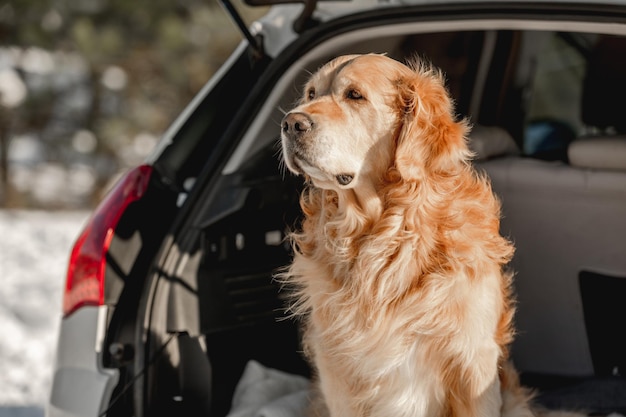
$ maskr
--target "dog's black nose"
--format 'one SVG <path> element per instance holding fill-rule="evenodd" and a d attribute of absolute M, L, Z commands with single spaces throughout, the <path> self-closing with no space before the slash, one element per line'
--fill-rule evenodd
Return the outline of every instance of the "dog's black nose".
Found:
<path fill-rule="evenodd" d="M 282 131 L 286 134 L 294 138 L 298 137 L 305 133 L 310 131 L 313 127 L 313 122 L 309 116 L 303 113 L 295 112 L 297 113 L 290 113 L 285 116 L 282 121 Z"/>

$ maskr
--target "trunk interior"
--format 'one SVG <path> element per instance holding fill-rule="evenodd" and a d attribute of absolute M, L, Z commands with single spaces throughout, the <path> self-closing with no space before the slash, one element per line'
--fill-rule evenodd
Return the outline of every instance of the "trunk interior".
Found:
<path fill-rule="evenodd" d="M 626 344 L 624 337 L 626 278 L 626 163 L 621 167 L 603 163 L 615 152 L 602 144 L 626 139 L 623 101 L 626 96 L 626 41 L 624 37 L 575 32 L 486 30 L 389 35 L 338 47 L 307 62 L 306 69 L 312 71 L 329 57 L 346 52 L 385 51 L 400 59 L 419 53 L 443 69 L 460 116 L 469 117 L 474 127 L 469 142 L 476 154 L 475 167 L 488 174 L 504 208 L 501 232 L 517 245 L 513 265 L 518 303 L 516 319 L 518 334 L 512 348 L 513 360 L 525 384 L 538 389 L 536 401 L 550 408 L 582 409 L 600 415 L 626 411 Z M 146 410 L 183 411 L 191 415 L 224 416 L 230 410 L 235 387 L 250 359 L 267 367 L 309 377 L 310 371 L 302 356 L 298 326 L 286 310 L 285 289 L 272 277 L 290 261 L 291 249 L 284 240 L 287 230 L 297 228 L 300 215 L 298 199 L 302 181 L 281 169 L 277 136 L 280 113 L 277 109 L 235 169 L 225 170 L 206 192 L 204 204 L 190 220 L 189 237 L 177 247 L 180 252 L 176 274 L 164 274 L 155 293 L 150 327 L 155 353 L 172 333 L 175 337 L 151 367 L 143 397 Z M 303 68 L 291 81 L 277 108 L 289 109 L 306 74 Z"/>

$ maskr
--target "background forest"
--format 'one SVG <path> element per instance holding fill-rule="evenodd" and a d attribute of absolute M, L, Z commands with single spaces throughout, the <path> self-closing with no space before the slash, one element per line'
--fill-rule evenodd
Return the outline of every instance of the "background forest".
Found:
<path fill-rule="evenodd" d="M 84 209 L 92 207 L 113 178 L 127 167 L 140 163 L 151 151 L 169 125 L 229 55 L 243 37 L 217 0 L 12 0 L 0 1 L 0 208 Z M 240 1 L 232 1 L 248 24 L 263 13 L 263 9 L 248 7 Z"/>

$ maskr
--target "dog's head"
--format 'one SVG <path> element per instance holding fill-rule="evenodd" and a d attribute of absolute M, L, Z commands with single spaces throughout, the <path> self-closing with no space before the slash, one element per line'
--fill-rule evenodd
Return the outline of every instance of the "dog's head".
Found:
<path fill-rule="evenodd" d="M 466 129 L 464 122 L 455 122 L 452 107 L 441 74 L 433 68 L 418 61 L 409 67 L 384 55 L 342 55 L 320 68 L 306 84 L 300 103 L 283 118 L 281 126 L 281 139 L 285 164 L 292 172 L 308 176 L 316 187 L 334 190 L 376 188 L 383 182 L 390 170 L 397 173 L 402 180 L 409 181 L 421 180 L 429 171 L 442 171 L 467 159 L 468 153 L 464 138 Z"/>

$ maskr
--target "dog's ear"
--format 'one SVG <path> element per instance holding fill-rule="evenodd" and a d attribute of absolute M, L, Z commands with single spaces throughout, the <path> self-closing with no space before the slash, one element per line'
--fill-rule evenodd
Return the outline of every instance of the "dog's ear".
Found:
<path fill-rule="evenodd" d="M 413 75 L 398 81 L 399 102 L 402 124 L 399 128 L 396 147 L 395 166 L 403 180 L 420 180 L 431 172 L 444 172 L 454 170 L 467 161 L 470 156 L 465 137 L 468 129 L 465 121 L 455 121 L 452 103 L 444 84 L 443 76 L 439 71 L 424 63 L 418 62 L 413 66 Z"/>

